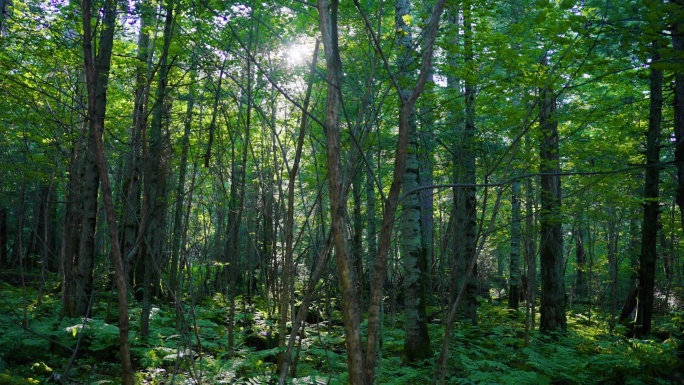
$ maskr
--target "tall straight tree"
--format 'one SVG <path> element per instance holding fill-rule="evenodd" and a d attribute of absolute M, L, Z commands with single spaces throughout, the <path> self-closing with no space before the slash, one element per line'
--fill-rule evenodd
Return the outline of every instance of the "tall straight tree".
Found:
<path fill-rule="evenodd" d="M 164 119 L 168 112 L 167 99 L 167 88 L 169 67 L 168 62 L 168 54 L 173 33 L 174 13 L 174 0 L 167 3 L 164 31 L 163 46 L 159 66 L 157 91 L 152 113 L 152 121 L 148 135 L 149 141 L 147 149 L 144 153 L 145 165 L 144 205 L 149 217 L 149 224 L 142 231 L 146 231 L 145 244 L 141 251 L 143 275 L 143 301 L 141 313 L 141 337 L 149 337 L 149 321 L 155 278 L 158 274 L 158 265 L 160 264 L 166 237 L 166 152 L 168 152 L 168 138 L 163 132 Z"/>
<path fill-rule="evenodd" d="M 521 181 L 516 181 L 512 183 L 511 202 L 511 216 L 510 245 L 509 284 L 509 293 L 508 307 L 517 311 L 519 305 L 520 293 L 522 288 L 521 265 L 521 204 L 520 200 L 521 194 Z"/>
<path fill-rule="evenodd" d="M 115 280 L 118 296 L 118 301 L 120 358 L 122 374 L 121 380 L 123 385 L 134 385 L 134 380 L 128 338 L 129 329 L 126 274 L 118 237 L 117 217 L 114 205 L 108 168 L 104 152 L 103 139 L 108 84 L 113 46 L 113 39 L 116 21 L 117 5 L 116 0 L 106 0 L 103 6 L 100 37 L 97 43 L 98 51 L 96 55 L 92 52 L 96 33 L 92 29 L 92 17 L 93 5 L 90 0 L 83 0 L 82 4 L 83 32 L 83 49 L 87 95 L 87 118 L 91 140 L 93 144 L 93 152 L 96 158 L 97 169 L 102 185 L 102 192 L 111 244 L 111 256 L 115 271 Z"/>
<path fill-rule="evenodd" d="M 472 4 L 467 0 L 463 5 L 463 21 L 464 33 L 463 37 L 464 63 L 466 74 L 464 81 L 465 114 L 464 129 L 462 133 L 459 160 L 461 170 L 459 182 L 468 184 L 472 186 L 459 188 L 459 196 L 458 203 L 461 216 L 457 219 L 463 231 L 462 247 L 463 253 L 463 269 L 458 269 L 463 273 L 462 280 L 466 280 L 464 298 L 465 316 L 470 319 L 473 325 L 477 324 L 477 261 L 472 262 L 477 256 L 476 246 L 477 240 L 477 225 L 476 188 L 473 186 L 476 182 L 475 141 L 475 127 L 476 67 L 474 61 L 472 11 Z M 472 272 L 468 274 L 466 267 L 473 264 Z"/>
<path fill-rule="evenodd" d="M 132 124 L 130 130 L 130 147 L 127 153 L 123 170 L 122 187 L 123 211 L 121 235 L 121 250 L 131 257 L 126 261 L 130 274 L 134 273 L 135 253 L 141 218 L 142 170 L 143 166 L 142 151 L 143 145 L 142 141 L 148 120 L 148 105 L 150 90 L 148 79 L 150 70 L 153 51 L 150 47 L 149 27 L 152 23 L 152 6 L 143 0 L 137 4 L 140 14 L 140 29 L 138 37 L 138 51 L 136 57 L 138 59 L 135 71 L 135 84 L 133 93 L 134 99 L 132 118 Z M 129 283 L 133 284 L 135 279 L 131 276 Z"/>
<path fill-rule="evenodd" d="M 326 59 L 328 81 L 325 111 L 326 143 L 331 223 L 331 228 L 342 297 L 342 311 L 346 340 L 349 381 L 352 385 L 365 384 L 364 375 L 363 353 L 361 341 L 360 305 L 355 274 L 349 246 L 349 223 L 346 211 L 346 200 L 342 170 L 340 129 L 341 91 L 343 73 L 338 42 L 338 0 L 318 0 L 319 26 Z"/>
<path fill-rule="evenodd" d="M 398 134 L 392 180 L 385 202 L 379 239 L 379 244 L 374 266 L 370 292 L 368 318 L 368 335 L 364 360 L 364 368 L 365 372 L 364 381 L 369 384 L 373 383 L 375 376 L 375 369 L 377 361 L 377 351 L 379 342 L 383 288 L 388 265 L 387 261 L 391 244 L 391 237 L 400 193 L 402 189 L 402 181 L 406 165 L 406 158 L 409 141 L 410 123 L 411 116 L 414 112 L 416 103 L 423 92 L 431 72 L 435 40 L 439 29 L 440 19 L 445 7 L 445 0 L 436 0 L 423 32 L 424 44 L 420 62 L 421 66 L 419 74 L 411 91 L 405 94 L 401 90 L 409 87 L 399 85 L 396 78 L 392 78 L 393 84 L 399 96 L 399 115 Z M 384 56 L 377 37 L 364 14 L 358 0 L 354 0 L 355 6 L 363 16 L 366 27 L 373 37 L 377 52 Z M 389 65 L 384 58 L 386 67 Z"/>
<path fill-rule="evenodd" d="M 432 352 L 427 327 L 427 321 L 425 301 L 425 295 L 427 276 L 427 262 L 422 240 L 420 196 L 415 190 L 420 186 L 420 173 L 417 153 L 418 149 L 418 139 L 416 111 L 415 107 L 410 111 L 408 133 L 409 141 L 407 150 L 406 165 L 403 174 L 402 187 L 407 193 L 401 204 L 401 240 L 400 244 L 403 269 L 405 313 L 405 328 L 404 355 L 409 362 L 419 361 L 431 356 Z M 413 41 L 410 24 L 406 22 L 411 19 L 411 5 L 409 0 L 395 0 L 395 7 L 395 39 L 399 52 L 397 59 L 398 80 L 402 99 L 410 95 L 411 90 L 406 85 L 413 83 L 414 61 Z"/>
<path fill-rule="evenodd" d="M 563 248 L 561 202 L 561 188 L 558 131 L 558 125 L 556 113 L 556 97 L 548 84 L 540 88 L 539 126 L 541 134 L 540 149 L 540 190 L 541 194 L 540 227 L 541 300 L 540 307 L 540 331 L 545 332 L 566 331 L 566 307 L 565 288 L 563 272 Z M 543 67 L 548 64 L 546 56 L 542 60 Z"/>
<path fill-rule="evenodd" d="M 648 130 L 646 134 L 646 160 L 643 215 L 640 259 L 638 281 L 639 286 L 636 336 L 640 337 L 650 334 L 651 327 L 656 266 L 659 205 L 658 199 L 659 195 L 660 169 L 660 142 L 662 115 L 663 93 L 663 72 L 654 65 L 660 61 L 658 41 L 654 40 L 652 44 L 652 54 L 650 70 L 650 110 Z"/>

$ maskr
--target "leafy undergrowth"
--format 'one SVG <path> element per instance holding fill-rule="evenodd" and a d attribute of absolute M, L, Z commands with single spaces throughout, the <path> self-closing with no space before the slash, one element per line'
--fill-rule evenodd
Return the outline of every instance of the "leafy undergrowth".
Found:
<path fill-rule="evenodd" d="M 610 335 L 606 321 L 594 311 L 591 321 L 582 313 L 568 313 L 568 334 L 548 337 L 532 332 L 529 347 L 524 342 L 524 315 L 508 310 L 501 306 L 483 303 L 480 309 L 480 324 L 475 327 L 465 322 L 457 324 L 452 339 L 446 382 L 450 384 L 665 384 L 684 382 L 682 360 L 682 329 L 684 313 L 672 314 L 659 319 L 654 328 L 663 339 L 647 340 L 627 339 L 623 329 Z M 236 315 L 235 350 L 231 356 L 227 350 L 227 302 L 217 294 L 192 308 L 186 304 L 180 310 L 163 306 L 153 308 L 149 338 L 141 339 L 137 329 L 140 312 L 131 307 L 131 342 L 137 381 L 141 384 L 261 384 L 274 382 L 278 337 L 275 333 L 277 320 L 269 318 L 257 304 Z M 107 320 L 116 320 L 115 306 L 103 299 L 95 309 L 91 319 L 59 318 L 60 308 L 59 295 L 44 296 L 41 304 L 23 298 L 34 298 L 36 293 L 28 290 L 25 297 L 20 288 L 0 283 L 0 384 L 40 384 L 59 376 L 67 376 L 70 384 L 118 384 L 118 328 Z M 339 322 L 329 320 L 305 327 L 294 384 L 345 384 L 346 380 L 343 330 Z M 434 373 L 436 357 L 416 365 L 405 365 L 401 359 L 403 344 L 402 318 L 397 317 L 397 328 L 384 327 L 383 349 L 377 375 L 377 384 L 428 384 Z M 436 353 L 443 338 L 444 327 L 434 322 L 429 329 Z M 25 307 L 28 328 L 22 328 Z M 77 354 L 69 366 L 75 348 Z"/>

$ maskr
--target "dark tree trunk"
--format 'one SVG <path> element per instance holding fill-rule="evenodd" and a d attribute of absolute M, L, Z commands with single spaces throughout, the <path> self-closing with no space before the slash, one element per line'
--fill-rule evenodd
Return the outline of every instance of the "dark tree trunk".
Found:
<path fill-rule="evenodd" d="M 639 283 L 639 294 L 638 309 L 635 336 L 640 338 L 650 333 L 653 305 L 657 250 L 657 238 L 659 207 L 660 155 L 660 143 L 663 95 L 663 75 L 662 71 L 653 67 L 653 63 L 657 63 L 660 59 L 658 51 L 658 43 L 654 41 L 652 47 L 653 53 L 650 78 L 650 113 L 648 130 L 646 136 L 646 162 L 644 195 L 645 201 L 642 228 L 640 263 L 638 279 Z"/>
<path fill-rule="evenodd" d="M 537 253 L 535 220 L 536 196 L 533 186 L 533 182 L 532 178 L 527 178 L 525 182 L 525 193 L 526 197 L 525 208 L 525 258 L 527 267 L 526 278 L 523 282 L 523 288 L 526 289 L 526 323 L 525 327 L 526 335 L 526 346 L 529 346 L 529 334 L 530 330 L 534 330 L 536 322 L 536 311 L 537 273 Z M 529 135 L 525 135 L 525 145 L 530 154 L 533 149 Z"/>
<path fill-rule="evenodd" d="M 577 300 L 581 303 L 587 299 L 589 292 L 589 283 L 587 280 L 587 253 L 584 245 L 585 239 L 584 234 L 584 230 L 581 223 L 575 227 L 575 241 L 576 245 L 575 252 L 577 266 L 575 288 L 575 293 Z"/>
<path fill-rule="evenodd" d="M 141 210 L 142 178 L 143 162 L 142 158 L 143 140 L 146 136 L 148 116 L 148 103 L 150 90 L 148 79 L 152 56 L 149 44 L 148 26 L 150 25 L 151 9 L 145 2 L 141 2 L 141 23 L 138 41 L 136 76 L 132 122 L 130 133 L 130 147 L 125 162 L 122 182 L 123 200 L 123 214 L 121 234 L 121 251 L 131 258 L 124 261 L 130 274 L 129 289 L 136 285 L 135 272 L 139 270 L 137 266 L 139 253 L 134 253 L 140 230 L 146 226 L 141 220 L 146 221 L 148 214 L 142 215 Z"/>
<path fill-rule="evenodd" d="M 62 283 L 62 299 L 63 307 L 62 314 L 70 317 L 76 314 L 75 308 L 76 288 L 76 256 L 78 255 L 81 220 L 80 211 L 81 193 L 82 195 L 81 184 L 82 177 L 81 168 L 81 159 L 84 155 L 85 149 L 85 139 L 78 139 L 73 148 L 69 168 L 65 213 L 60 254 L 61 254 Z"/>
<path fill-rule="evenodd" d="M 327 65 L 328 85 L 325 111 L 326 145 L 331 218 L 331 228 L 342 297 L 342 311 L 346 340 L 349 381 L 352 385 L 365 384 L 364 375 L 363 352 L 361 344 L 360 306 L 356 279 L 349 249 L 349 233 L 348 220 L 346 212 L 346 197 L 344 193 L 344 178 L 342 171 L 340 127 L 342 68 L 338 44 L 338 0 L 318 0 L 319 22 Z"/>
<path fill-rule="evenodd" d="M 116 284 L 118 296 L 119 333 L 120 357 L 123 385 L 134 385 L 134 380 L 128 338 L 129 327 L 127 289 L 124 261 L 121 254 L 115 210 L 102 138 L 104 127 L 107 89 L 112 51 L 117 9 L 116 2 L 112 0 L 106 2 L 103 9 L 102 30 L 98 44 L 99 50 L 98 55 L 93 55 L 93 48 L 94 36 L 91 28 L 92 14 L 92 5 L 90 0 L 83 0 L 82 5 L 84 39 L 83 48 L 88 100 L 87 116 L 91 140 L 96 158 L 97 170 L 102 181 L 102 196 L 104 202 L 110 237 L 112 262 L 115 268 Z"/>
<path fill-rule="evenodd" d="M 543 88 L 540 92 L 540 105 L 539 124 L 541 132 L 540 157 L 541 189 L 540 232 L 541 289 L 540 328 L 541 332 L 566 331 L 566 297 L 563 271 L 563 247 L 561 201 L 561 188 L 558 133 L 558 126 L 556 114 L 556 99 L 551 90 Z"/>
<path fill-rule="evenodd" d="M 521 258 L 521 205 L 520 201 L 521 183 L 516 180 L 512 186 L 511 204 L 512 208 L 511 233 L 511 248 L 509 270 L 510 268 L 509 295 L 508 306 L 512 309 L 517 310 L 519 306 L 520 293 L 522 289 Z"/>
<path fill-rule="evenodd" d="M 149 336 L 149 320 L 151 309 L 152 296 L 157 289 L 158 269 L 161 264 L 166 240 L 166 195 L 167 157 L 169 142 L 167 135 L 163 133 L 164 121 L 168 113 L 167 99 L 168 67 L 168 53 L 173 33 L 174 11 L 175 1 L 170 1 L 167 6 L 164 27 L 163 47 L 160 59 L 158 76 L 159 80 L 149 133 L 149 144 L 146 153 L 144 197 L 144 203 L 149 219 L 149 225 L 143 229 L 148 234 L 145 238 L 146 246 L 141 256 L 143 272 L 143 298 L 140 323 L 140 331 L 141 337 L 145 338 Z"/>
<path fill-rule="evenodd" d="M 0 268 L 5 267 L 8 262 L 8 210 L 4 205 L 0 207 Z"/>
<path fill-rule="evenodd" d="M 463 278 L 467 280 L 464 305 L 466 318 L 470 319 L 473 325 L 477 325 L 477 278 L 478 270 L 477 261 L 470 262 L 477 258 L 476 247 L 477 236 L 476 187 L 463 187 L 463 192 L 465 217 L 463 221 L 465 241 L 465 266 L 474 265 L 471 273 Z M 463 161 L 464 183 L 476 184 L 475 143 L 475 104 L 476 88 L 473 81 L 474 75 L 470 74 L 465 80 L 465 127 L 462 159 Z M 465 66 L 474 68 L 473 42 L 470 5 L 468 3 L 464 9 L 464 24 L 465 32 L 464 36 Z"/>
<path fill-rule="evenodd" d="M 181 253 L 184 247 L 183 236 L 185 227 L 184 224 L 183 212 L 185 204 L 185 187 L 188 164 L 188 159 L 190 144 L 190 140 L 194 110 L 197 70 L 197 62 L 193 60 L 190 72 L 191 80 L 188 93 L 186 114 L 184 120 L 184 133 L 183 133 L 181 154 L 176 191 L 176 199 L 174 211 L 170 268 L 170 288 L 174 297 L 174 301 L 178 301 L 180 294 L 179 278 L 180 268 L 179 266 Z"/>

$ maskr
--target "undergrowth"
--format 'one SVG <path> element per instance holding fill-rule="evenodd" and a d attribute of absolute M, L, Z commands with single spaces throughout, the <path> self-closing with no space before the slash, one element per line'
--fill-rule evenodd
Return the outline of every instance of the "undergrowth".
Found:
<path fill-rule="evenodd" d="M 611 333 L 607 316 L 593 310 L 591 319 L 582 311 L 568 312 L 568 332 L 562 335 L 544 336 L 535 331 L 531 332 L 528 347 L 524 337 L 524 314 L 489 303 L 481 303 L 479 325 L 458 321 L 451 339 L 447 384 L 667 384 L 684 382 L 682 331 L 684 312 L 673 313 L 659 317 L 654 327 L 661 339 L 640 340 L 626 338 L 624 328 L 618 327 Z M 235 350 L 231 355 L 227 345 L 227 303 L 222 296 L 216 295 L 193 307 L 185 303 L 180 310 L 158 304 L 152 311 L 149 339 L 140 338 L 137 328 L 140 314 L 135 303 L 131 309 L 131 347 L 138 382 L 148 384 L 176 383 L 215 384 L 257 384 L 275 381 L 277 320 L 269 317 L 258 305 L 246 306 L 240 302 L 238 309 L 248 309 L 236 315 Z M 25 299 L 22 289 L 0 283 L 0 384 L 39 384 L 59 376 L 67 376 L 73 384 L 91 383 L 118 384 L 118 328 L 105 320 L 116 319 L 106 301 L 95 307 L 91 319 L 61 318 L 59 295 L 46 295 L 41 304 Z M 347 379 L 343 328 L 334 319 L 305 327 L 294 384 L 345 384 Z M 437 352 L 444 337 L 444 326 L 435 322 L 428 327 L 436 354 L 432 359 L 411 366 L 401 361 L 404 331 L 384 325 L 383 346 L 377 372 L 377 384 L 428 384 L 434 373 Z M 26 310 L 26 328 L 22 327 L 24 306 Z M 36 293 L 29 290 L 26 298 L 35 298 Z M 75 361 L 68 365 L 75 349 Z M 397 324 L 403 323 L 399 316 Z"/>

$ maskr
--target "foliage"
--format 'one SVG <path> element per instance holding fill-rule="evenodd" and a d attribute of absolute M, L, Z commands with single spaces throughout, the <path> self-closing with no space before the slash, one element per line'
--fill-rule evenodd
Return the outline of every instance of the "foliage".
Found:
<path fill-rule="evenodd" d="M 568 334 L 548 337 L 532 331 L 529 346 L 524 344 L 524 318 L 522 314 L 493 303 L 482 302 L 481 323 L 477 326 L 459 320 L 453 336 L 448 377 L 453 384 L 511 383 L 528 384 L 560 383 L 571 384 L 630 383 L 663 383 L 680 379 L 683 315 L 679 312 L 658 318 L 657 331 L 669 335 L 665 340 L 636 340 L 608 331 L 608 314 L 594 313 L 591 320 L 583 313 L 570 313 Z M 31 308 L 29 330 L 22 330 L 14 315 L 6 311 L 9 304 L 23 301 L 21 288 L 5 286 L 2 290 L 0 356 L 9 371 L 0 375 L 0 383 L 27 384 L 38 383 L 56 373 L 60 374 L 71 354 L 67 347 L 74 348 L 80 337 L 78 369 L 69 371 L 71 379 L 78 382 L 114 380 L 112 369 L 117 363 L 115 354 L 103 354 L 117 349 L 118 328 L 103 321 L 99 312 L 88 320 L 66 318 L 58 322 L 58 308 Z M 213 298 L 194 308 L 199 319 L 191 320 L 189 307 L 181 314 L 190 329 L 184 333 L 175 327 L 176 317 L 172 308 L 161 306 L 154 311 L 149 339 L 134 338 L 132 349 L 140 380 L 160 382 L 174 374 L 186 378 L 202 378 L 211 383 L 219 380 L 237 384 L 251 384 L 274 376 L 274 360 L 279 348 L 255 349 L 241 344 L 232 357 L 225 354 L 225 325 L 211 320 L 222 313 L 222 302 Z M 346 367 L 342 328 L 324 323 L 305 326 L 295 383 L 320 383 L 343 384 Z M 433 375 L 434 359 L 410 366 L 402 362 L 403 330 L 385 325 L 382 358 L 378 373 L 378 382 L 385 384 L 407 384 L 421 382 Z M 260 333 L 271 329 L 258 308 L 253 308 L 245 316 L 253 322 L 237 332 L 239 341 L 244 341 L 248 333 Z M 439 324 L 430 324 L 429 332 L 435 341 L 441 340 L 444 328 Z"/>

